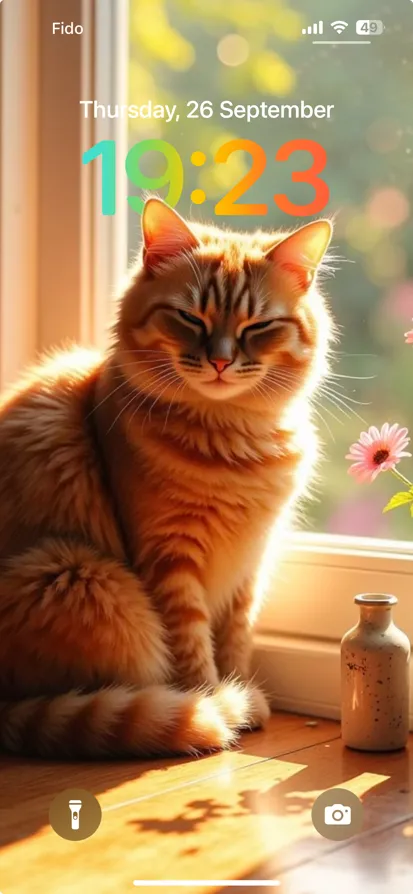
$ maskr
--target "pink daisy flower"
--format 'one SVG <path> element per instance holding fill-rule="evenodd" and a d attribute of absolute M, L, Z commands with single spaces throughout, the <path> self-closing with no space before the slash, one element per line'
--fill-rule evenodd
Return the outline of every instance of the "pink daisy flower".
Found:
<path fill-rule="evenodd" d="M 413 342 L 413 329 L 404 333 L 405 341 L 406 344 L 412 344 Z"/>
<path fill-rule="evenodd" d="M 353 461 L 347 472 L 354 476 L 359 482 L 373 481 L 381 471 L 386 471 L 391 469 L 404 457 L 412 456 L 404 450 L 410 441 L 407 428 L 402 428 L 396 423 L 391 426 L 386 422 L 380 430 L 372 425 L 367 432 L 362 432 L 358 441 L 351 445 L 349 454 L 345 458 Z"/>

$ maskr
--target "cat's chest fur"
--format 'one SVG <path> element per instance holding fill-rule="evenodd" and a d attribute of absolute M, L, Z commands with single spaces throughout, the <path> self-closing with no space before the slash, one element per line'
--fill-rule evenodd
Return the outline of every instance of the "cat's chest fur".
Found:
<path fill-rule="evenodd" d="M 204 441 L 199 449 L 196 444 L 147 435 L 139 447 L 141 469 L 133 484 L 134 550 L 136 562 L 145 576 L 145 566 L 166 548 L 171 557 L 191 559 L 199 570 L 212 614 L 218 614 L 239 587 L 255 576 L 266 545 L 268 535 L 282 510 L 295 494 L 297 486 L 297 445 L 288 444 L 288 438 L 270 437 L 263 445 L 237 441 L 238 456 L 232 453 L 230 439 L 222 450 L 207 450 Z"/>

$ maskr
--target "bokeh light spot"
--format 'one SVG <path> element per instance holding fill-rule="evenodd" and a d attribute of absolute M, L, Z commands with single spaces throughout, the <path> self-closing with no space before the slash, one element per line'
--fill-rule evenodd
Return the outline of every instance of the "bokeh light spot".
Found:
<path fill-rule="evenodd" d="M 377 226 L 367 219 L 366 215 L 360 213 L 356 213 L 346 222 L 344 230 L 347 241 L 353 248 L 360 252 L 368 252 L 372 250 L 382 238 L 383 234 L 383 229 Z"/>
<path fill-rule="evenodd" d="M 255 85 L 260 92 L 276 95 L 287 95 L 292 91 L 296 83 L 296 75 L 294 69 L 282 58 L 276 54 L 270 51 L 262 51 L 255 61 L 252 72 Z"/>
<path fill-rule="evenodd" d="M 387 283 L 404 277 L 406 264 L 406 255 L 404 251 L 400 246 L 389 243 L 382 243 L 377 249 L 367 256 L 366 269 L 370 280 L 374 283 L 380 286 Z"/>
<path fill-rule="evenodd" d="M 219 41 L 217 48 L 217 55 L 219 59 L 223 64 L 234 67 L 244 63 L 248 58 L 250 50 L 248 42 L 245 38 L 237 34 L 228 34 Z"/>
<path fill-rule="evenodd" d="M 386 310 L 394 317 L 396 317 L 405 322 L 406 320 L 410 321 L 413 316 L 413 280 L 411 279 L 396 283 L 390 290 L 386 296 L 385 301 Z"/>
<path fill-rule="evenodd" d="M 410 206 L 407 197 L 398 189 L 391 187 L 387 187 L 376 191 L 370 199 L 367 206 L 367 213 L 368 217 L 374 224 L 390 229 L 397 227 L 404 223 L 409 216 L 410 210 Z"/>

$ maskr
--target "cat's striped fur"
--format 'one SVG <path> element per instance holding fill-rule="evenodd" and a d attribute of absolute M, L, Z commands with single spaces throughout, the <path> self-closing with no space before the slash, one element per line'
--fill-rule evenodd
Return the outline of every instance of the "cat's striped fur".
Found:
<path fill-rule="evenodd" d="M 92 756 L 187 752 L 229 746 L 241 727 L 261 725 L 269 714 L 264 695 L 249 682 L 252 620 L 260 599 L 257 577 L 268 543 L 275 544 L 299 495 L 305 490 L 317 450 L 308 399 L 324 371 L 330 330 L 329 314 L 316 285 L 316 273 L 331 236 L 329 222 L 317 221 L 289 236 L 239 234 L 201 226 L 189 227 L 159 200 L 149 200 L 143 213 L 144 250 L 119 306 L 110 349 L 106 355 L 75 349 L 47 358 L 1 400 L 0 421 L 0 745 L 7 750 L 51 756 Z"/>

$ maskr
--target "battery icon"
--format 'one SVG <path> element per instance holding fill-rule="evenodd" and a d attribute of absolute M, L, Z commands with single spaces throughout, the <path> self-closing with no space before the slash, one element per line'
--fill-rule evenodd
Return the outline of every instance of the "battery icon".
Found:
<path fill-rule="evenodd" d="M 379 20 L 358 20 L 356 24 L 356 33 L 359 35 L 369 35 L 367 36 L 375 35 L 379 35 L 383 33 L 384 29 L 384 25 L 383 21 Z"/>

